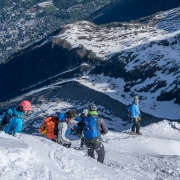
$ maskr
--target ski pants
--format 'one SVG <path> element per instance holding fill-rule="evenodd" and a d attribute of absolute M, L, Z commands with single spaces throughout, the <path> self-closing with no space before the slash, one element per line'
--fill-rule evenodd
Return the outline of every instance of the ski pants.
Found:
<path fill-rule="evenodd" d="M 81 142 L 80 147 L 83 147 L 85 139 L 84 137 L 81 137 Z"/>
<path fill-rule="evenodd" d="M 90 157 L 95 159 L 95 156 L 94 152 L 95 150 L 98 155 L 97 161 L 101 163 L 105 162 L 104 161 L 105 154 L 104 145 L 103 146 L 102 142 L 97 143 L 93 143 L 85 142 L 85 144 L 87 147 L 88 152 L 87 152 Z"/>
<path fill-rule="evenodd" d="M 133 119 L 132 123 L 133 123 L 132 127 L 132 131 L 135 131 L 135 127 L 136 128 L 136 132 L 137 134 L 140 130 L 140 124 L 139 119 L 137 122 L 136 119 Z"/>

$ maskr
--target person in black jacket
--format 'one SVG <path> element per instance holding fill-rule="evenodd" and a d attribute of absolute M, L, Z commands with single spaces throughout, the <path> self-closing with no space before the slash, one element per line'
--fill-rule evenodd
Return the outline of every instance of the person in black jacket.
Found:
<path fill-rule="evenodd" d="M 91 103 L 88 107 L 89 113 L 88 111 L 88 116 L 84 118 L 83 123 L 83 133 L 85 140 L 85 145 L 87 146 L 88 154 L 91 158 L 95 158 L 94 150 L 98 155 L 97 161 L 101 163 L 105 162 L 104 161 L 105 155 L 104 144 L 103 146 L 101 135 L 107 134 L 108 133 L 108 129 L 103 119 L 98 117 L 97 108 L 95 104 L 93 103 Z"/>
<path fill-rule="evenodd" d="M 80 146 L 79 148 L 74 148 L 76 149 L 83 150 L 84 141 L 84 137 L 82 131 L 82 126 L 84 118 L 88 115 L 89 110 L 88 109 L 84 109 L 80 115 L 76 116 L 75 121 L 79 122 L 77 124 L 77 126 L 74 126 L 75 134 L 76 135 L 79 137 L 81 137 L 81 141 Z"/>

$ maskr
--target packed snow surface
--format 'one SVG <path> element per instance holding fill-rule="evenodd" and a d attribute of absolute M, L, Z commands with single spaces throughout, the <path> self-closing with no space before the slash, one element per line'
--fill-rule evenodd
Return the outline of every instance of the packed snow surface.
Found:
<path fill-rule="evenodd" d="M 0 173 L 1 179 L 8 180 L 12 180 L 16 179 L 21 180 L 84 180 L 131 180 L 161 180 L 159 179 L 168 180 L 180 180 L 180 123 L 171 122 L 164 120 L 164 121 L 142 128 L 142 136 L 128 134 L 128 130 L 120 133 L 111 131 L 103 137 L 106 153 L 105 164 L 100 164 L 95 160 L 87 157 L 86 150 L 80 151 L 75 150 L 72 148 L 66 148 L 59 145 L 43 137 L 25 134 L 21 134 L 17 137 L 13 137 L 2 132 L 0 134 L 0 162 L 1 160 L 0 169 Z M 79 140 L 73 140 L 73 147 L 79 146 Z"/>

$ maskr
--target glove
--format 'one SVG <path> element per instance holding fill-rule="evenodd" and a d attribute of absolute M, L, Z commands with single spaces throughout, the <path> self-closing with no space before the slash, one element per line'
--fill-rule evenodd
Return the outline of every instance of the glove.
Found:
<path fill-rule="evenodd" d="M 140 121 L 141 119 L 138 115 L 135 119 L 136 122 Z"/>
<path fill-rule="evenodd" d="M 140 118 L 142 117 L 138 116 L 139 121 L 142 119 Z"/>
<path fill-rule="evenodd" d="M 78 125 L 78 129 L 76 131 L 76 135 L 79 137 L 83 136 L 82 135 L 83 128 L 79 126 Z"/>

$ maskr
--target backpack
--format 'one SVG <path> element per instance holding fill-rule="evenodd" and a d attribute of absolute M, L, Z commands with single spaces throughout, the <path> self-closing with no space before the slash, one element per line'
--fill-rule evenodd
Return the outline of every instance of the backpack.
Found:
<path fill-rule="evenodd" d="M 43 124 L 41 125 L 39 129 L 39 133 L 43 135 L 46 135 L 46 137 L 52 139 L 56 139 L 58 133 L 58 129 L 57 126 L 60 121 L 59 121 L 57 116 L 50 116 L 48 117 L 43 120 Z"/>
<path fill-rule="evenodd" d="M 19 117 L 16 115 L 15 114 L 13 109 L 10 109 L 5 112 L 3 114 L 2 120 L 0 124 L 0 130 L 2 127 L 2 129 L 8 124 L 9 124 L 11 118 L 15 117 Z"/>
<path fill-rule="evenodd" d="M 87 116 L 89 117 L 85 117 L 83 121 L 83 133 L 85 138 L 90 140 L 91 139 L 98 137 L 98 131 L 96 123 L 97 122 L 97 118 L 91 117 Z"/>
<path fill-rule="evenodd" d="M 127 107 L 128 113 L 128 117 L 131 117 L 131 110 L 132 104 L 129 104 Z"/>

